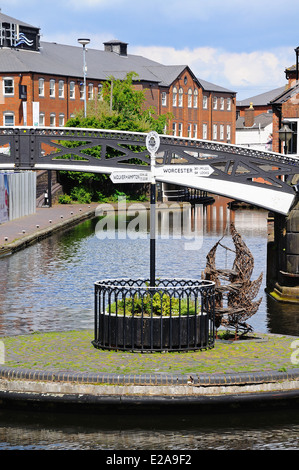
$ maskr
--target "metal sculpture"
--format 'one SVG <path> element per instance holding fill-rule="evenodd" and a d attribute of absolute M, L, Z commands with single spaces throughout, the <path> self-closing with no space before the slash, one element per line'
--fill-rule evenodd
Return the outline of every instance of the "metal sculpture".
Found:
<path fill-rule="evenodd" d="M 233 224 L 231 224 L 230 231 L 235 248 L 235 257 L 233 265 L 231 269 L 220 269 L 216 267 L 216 256 L 217 248 L 220 246 L 226 250 L 232 250 L 221 243 L 223 237 L 212 247 L 207 256 L 206 266 L 201 278 L 215 282 L 215 316 L 216 338 L 219 327 L 222 326 L 235 329 L 235 334 L 234 338 L 238 339 L 254 330 L 247 322 L 257 311 L 260 305 L 262 299 L 255 301 L 253 300 L 257 295 L 261 285 L 263 277 L 262 272 L 256 280 L 250 281 L 254 266 L 254 259 L 252 254 Z"/>

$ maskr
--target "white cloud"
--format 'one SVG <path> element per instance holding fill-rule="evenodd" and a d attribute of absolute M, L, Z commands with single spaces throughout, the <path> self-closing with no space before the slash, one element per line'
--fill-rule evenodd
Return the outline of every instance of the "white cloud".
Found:
<path fill-rule="evenodd" d="M 257 90 L 252 95 L 261 93 L 286 84 L 284 70 L 294 62 L 294 51 L 292 47 L 288 48 L 280 48 L 270 51 L 256 51 L 247 53 L 243 52 L 239 53 L 226 51 L 220 49 L 208 47 L 177 49 L 170 47 L 138 47 L 131 47 L 130 52 L 150 58 L 164 64 L 171 65 L 188 65 L 196 76 L 222 86 L 238 91 Z"/>

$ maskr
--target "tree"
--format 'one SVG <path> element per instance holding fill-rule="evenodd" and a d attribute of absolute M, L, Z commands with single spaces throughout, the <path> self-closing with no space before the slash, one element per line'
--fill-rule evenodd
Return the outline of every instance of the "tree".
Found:
<path fill-rule="evenodd" d="M 66 123 L 67 127 L 93 128 L 118 130 L 136 132 L 148 132 L 154 130 L 160 134 L 164 133 L 168 122 L 171 117 L 169 114 L 157 115 L 155 109 L 151 107 L 147 108 L 145 106 L 146 99 L 144 90 L 138 90 L 134 89 L 133 78 L 135 82 L 138 76 L 135 72 L 129 72 L 124 80 L 116 79 L 112 76 L 104 83 L 100 99 L 97 98 L 87 103 L 87 113 L 85 118 L 83 110 L 78 111 L 75 116 Z M 61 172 L 61 181 L 66 191 L 70 194 L 76 195 L 80 194 L 79 187 L 82 194 L 82 187 L 89 195 L 91 200 L 99 200 L 99 196 L 103 194 L 108 195 L 113 191 L 113 187 L 107 175 L 103 174 L 95 174 L 79 172 Z M 93 156 L 99 156 L 99 150 L 93 149 L 88 152 Z M 65 145 L 71 147 L 79 143 L 69 142 Z M 127 185 L 125 189 L 133 189 Z M 111 157 L 115 151 L 111 150 Z"/>

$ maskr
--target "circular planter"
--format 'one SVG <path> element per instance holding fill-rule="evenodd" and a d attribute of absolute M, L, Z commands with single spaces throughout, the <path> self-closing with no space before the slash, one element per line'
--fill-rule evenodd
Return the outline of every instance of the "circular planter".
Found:
<path fill-rule="evenodd" d="M 92 343 L 96 348 L 151 352 L 156 351 L 193 350 L 213 347 L 215 342 L 214 325 L 214 283 L 209 281 L 193 280 L 175 280 L 159 279 L 156 286 L 149 288 L 147 280 L 112 279 L 95 283 L 95 337 Z"/>

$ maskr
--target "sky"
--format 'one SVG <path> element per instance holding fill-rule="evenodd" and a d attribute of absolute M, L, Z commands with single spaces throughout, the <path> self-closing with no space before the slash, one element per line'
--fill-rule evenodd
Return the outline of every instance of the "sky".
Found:
<path fill-rule="evenodd" d="M 299 44 L 299 0 L 289 0 L 285 4 L 280 0 L 134 0 L 55 0 L 48 1 L 34 0 L 1 0 L 0 5 L 2 13 L 41 28 L 41 40 L 79 46 L 76 40 L 80 37 L 88 37 L 91 41 L 88 47 L 103 50 L 103 42 L 115 39 L 128 43 L 128 53 L 141 55 L 166 65 L 188 65 L 197 77 L 229 89 L 237 93 L 237 100 L 245 99 L 285 85 L 285 68 L 295 64 L 296 59 L 294 50 Z"/>

